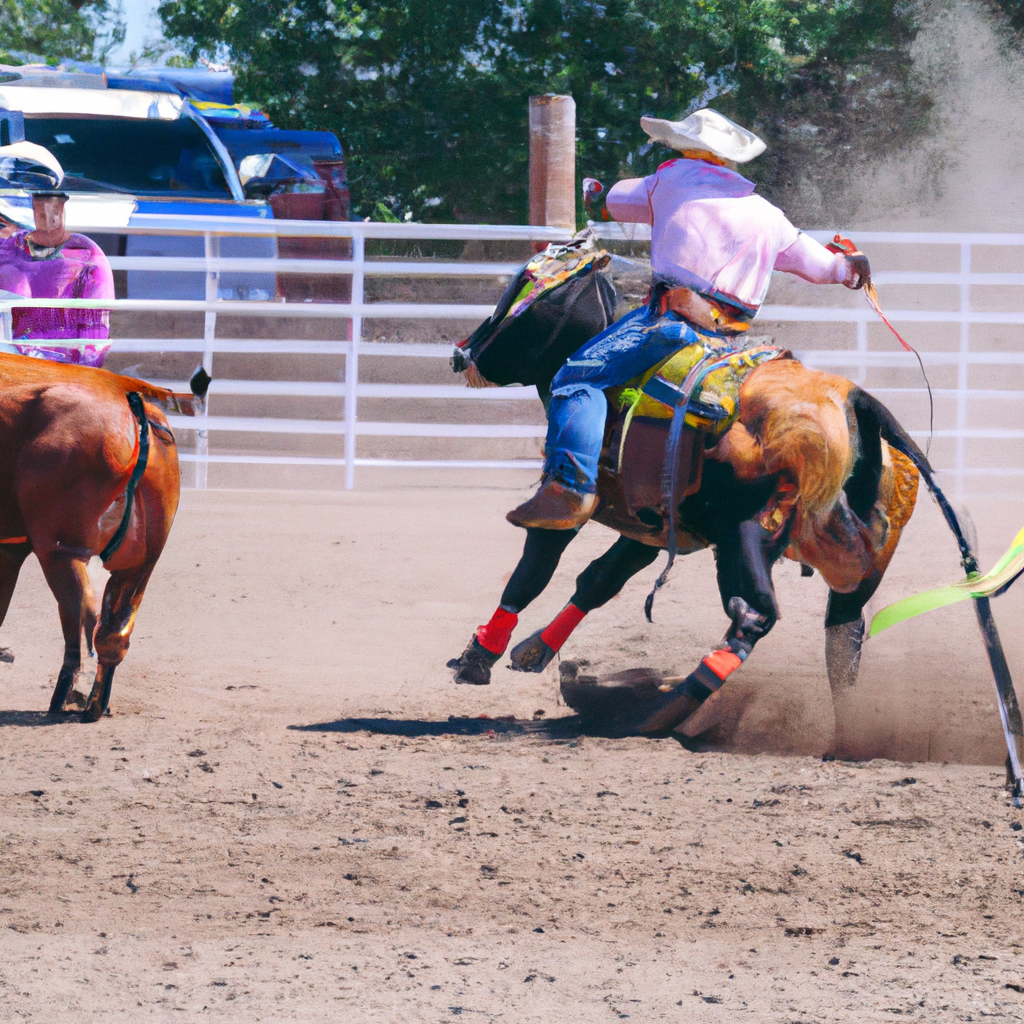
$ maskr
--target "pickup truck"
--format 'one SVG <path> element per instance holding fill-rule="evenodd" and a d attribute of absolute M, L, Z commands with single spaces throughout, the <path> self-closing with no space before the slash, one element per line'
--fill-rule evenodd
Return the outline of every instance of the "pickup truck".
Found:
<path fill-rule="evenodd" d="M 148 71 L 135 77 L 73 72 L 30 66 L 0 68 L 0 111 L 14 111 L 27 139 L 51 150 L 66 170 L 63 188 L 71 195 L 66 209 L 69 228 L 91 227 L 91 235 L 110 256 L 203 256 L 205 243 L 198 237 L 130 235 L 117 231 L 153 213 L 258 218 L 347 219 L 349 199 L 340 145 L 332 134 L 273 130 L 264 114 L 210 100 L 211 96 L 230 99 L 230 82 L 217 75 L 218 92 L 203 91 L 203 75 Z M 203 298 L 206 290 L 205 274 L 116 270 L 117 295 L 144 298 Z M 309 298 L 310 284 L 303 278 L 265 273 L 221 273 L 218 296 L 231 299 Z M 274 238 L 221 238 L 219 255 L 273 258 L 280 251 Z M 281 256 L 345 256 L 343 240 L 281 240 Z M 25 193 L 0 192 L 0 216 L 27 226 L 31 223 L 31 202 Z M 184 87 L 193 88 L 194 96 L 182 95 Z"/>

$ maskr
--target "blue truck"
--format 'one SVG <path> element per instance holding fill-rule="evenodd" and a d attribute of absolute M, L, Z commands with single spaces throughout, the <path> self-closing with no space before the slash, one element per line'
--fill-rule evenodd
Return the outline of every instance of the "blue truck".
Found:
<path fill-rule="evenodd" d="M 92 226 L 92 235 L 109 256 L 203 256 L 204 241 L 194 236 L 133 235 L 118 232 L 150 213 L 267 219 L 344 220 L 349 218 L 349 196 L 341 146 L 331 133 L 276 130 L 262 113 L 232 103 L 230 75 L 178 69 L 149 69 L 129 74 L 30 65 L 0 67 L 0 135 L 17 142 L 17 134 L 52 151 L 64 168 L 68 226 Z M 114 275 L 119 297 L 152 298 L 204 298 L 206 285 L 204 274 L 130 271 Z M 290 239 L 228 236 L 219 241 L 221 257 L 344 256 L 342 240 Z M 217 288 L 221 298 L 261 299 L 305 297 L 302 282 L 268 273 L 221 273 Z M 0 216 L 27 226 L 31 221 L 31 203 L 26 193 L 0 192 Z"/>

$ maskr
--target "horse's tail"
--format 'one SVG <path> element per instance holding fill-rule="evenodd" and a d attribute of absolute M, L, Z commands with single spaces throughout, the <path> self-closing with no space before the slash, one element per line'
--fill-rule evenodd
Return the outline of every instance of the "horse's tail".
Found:
<path fill-rule="evenodd" d="M 138 379 L 121 376 L 127 393 L 135 392 L 167 413 L 191 416 L 200 415 L 203 411 L 206 396 L 212 379 L 200 365 L 194 372 L 189 381 L 190 393 L 178 393 Z"/>
<path fill-rule="evenodd" d="M 856 445 L 851 436 L 845 411 L 839 402 L 830 399 L 823 401 L 800 401 L 792 404 L 780 403 L 772 409 L 764 421 L 762 450 L 766 469 L 772 473 L 786 470 L 795 476 L 804 512 L 814 518 L 822 518 L 830 512 L 838 499 L 856 461 Z"/>
<path fill-rule="evenodd" d="M 918 470 L 937 503 L 959 546 L 963 566 L 967 572 L 977 571 L 978 565 L 963 527 L 955 511 L 934 478 L 934 471 L 926 455 L 887 408 L 873 396 L 859 388 L 852 388 L 849 398 L 851 403 L 860 414 L 869 416 L 877 423 L 881 437 L 893 448 L 909 458 Z"/>
<path fill-rule="evenodd" d="M 1024 793 L 1024 723 L 988 598 L 974 599 L 975 610 L 997 689 L 1000 715 L 1008 750 L 1007 773 L 1016 806 L 1021 806 Z M 956 513 L 934 479 L 934 472 L 926 456 L 885 406 L 872 396 L 855 387 L 850 394 L 850 399 L 858 410 L 873 417 L 877 422 L 882 438 L 894 448 L 910 458 L 927 484 L 958 544 L 964 569 L 968 574 L 978 572 L 978 563 Z"/>

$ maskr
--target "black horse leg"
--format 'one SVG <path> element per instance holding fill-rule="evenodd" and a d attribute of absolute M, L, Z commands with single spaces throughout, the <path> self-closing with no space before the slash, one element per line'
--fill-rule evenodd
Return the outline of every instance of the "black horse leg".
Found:
<path fill-rule="evenodd" d="M 861 582 L 855 591 L 848 593 L 830 591 L 825 620 L 826 664 L 831 689 L 834 697 L 839 696 L 855 684 L 858 678 L 861 649 L 865 633 L 865 621 L 862 613 L 865 605 L 880 584 L 882 577 L 880 573 L 875 572 Z"/>
<path fill-rule="evenodd" d="M 522 555 L 502 594 L 500 603 L 489 622 L 479 627 L 462 655 L 448 662 L 448 667 L 454 670 L 455 683 L 489 685 L 491 667 L 500 659 L 507 646 L 518 619 L 518 613 L 542 593 L 550 581 L 559 563 L 562 554 L 578 531 L 529 528 Z"/>
<path fill-rule="evenodd" d="M 758 640 L 769 632 L 779 617 L 770 568 L 784 549 L 785 539 L 776 539 L 755 520 L 738 523 L 718 538 L 716 548 L 718 581 L 722 605 L 733 622 L 726 634 L 723 646 L 704 657 L 696 669 L 681 683 L 667 693 L 656 710 L 639 725 L 638 731 L 646 733 L 664 732 L 677 726 L 697 710 L 710 695 L 721 687 L 730 674 L 742 665 Z"/>
<path fill-rule="evenodd" d="M 621 536 L 606 553 L 593 561 L 578 577 L 576 589 L 570 602 L 549 625 L 533 634 L 514 648 L 511 655 L 511 667 L 517 671 L 540 672 L 547 666 L 575 628 L 590 611 L 604 604 L 620 592 L 625 583 L 638 572 L 652 563 L 659 553 L 658 549 Z"/>

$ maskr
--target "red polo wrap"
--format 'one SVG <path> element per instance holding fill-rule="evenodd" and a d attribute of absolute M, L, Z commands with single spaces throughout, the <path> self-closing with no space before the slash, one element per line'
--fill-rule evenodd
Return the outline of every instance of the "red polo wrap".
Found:
<path fill-rule="evenodd" d="M 544 643 L 554 651 L 558 651 L 578 624 L 584 619 L 586 614 L 570 602 L 540 635 Z"/>
<path fill-rule="evenodd" d="M 501 655 L 507 647 L 512 633 L 518 622 L 518 615 L 499 607 L 487 624 L 479 626 L 475 635 L 477 640 L 482 646 L 493 654 Z"/>
<path fill-rule="evenodd" d="M 706 666 L 720 679 L 724 681 L 730 674 L 741 666 L 743 662 L 738 655 L 728 648 L 724 648 L 712 652 L 703 659 L 702 663 Z"/>

